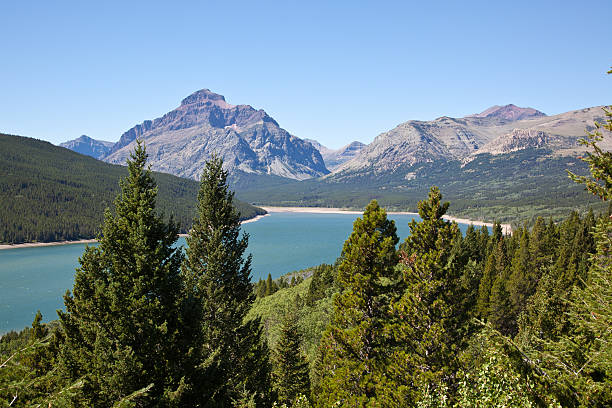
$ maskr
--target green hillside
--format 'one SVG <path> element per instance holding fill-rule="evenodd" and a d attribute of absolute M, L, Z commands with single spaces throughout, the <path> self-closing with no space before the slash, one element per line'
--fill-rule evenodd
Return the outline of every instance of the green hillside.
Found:
<path fill-rule="evenodd" d="M 300 181 L 290 181 L 270 187 L 260 185 L 240 186 L 237 190 L 241 198 L 260 205 L 344 207 L 362 209 L 373 198 L 388 209 L 415 211 L 418 201 L 426 195 L 430 186 L 437 185 L 452 204 L 451 215 L 477 219 L 516 222 L 531 221 L 535 215 L 561 220 L 571 210 L 587 211 L 590 206 L 601 209 L 605 206 L 584 193 L 584 187 L 572 182 L 565 171 L 569 169 L 578 174 L 588 174 L 587 166 L 579 158 L 556 156 L 546 149 L 527 149 L 502 155 L 481 154 L 465 165 L 458 161 L 441 161 L 410 166 L 401 166 L 388 173 L 377 173 L 372 169 L 365 169 L 357 173 L 337 174 L 332 177 Z"/>
<path fill-rule="evenodd" d="M 93 238 L 102 222 L 105 208 L 112 207 L 113 200 L 119 191 L 118 180 L 127 174 L 127 167 L 111 165 L 37 139 L 4 134 L 0 134 L 0 243 L 39 242 Z M 173 215 L 184 233 L 189 229 L 194 216 L 198 182 L 162 173 L 153 173 L 159 187 L 158 208 L 167 215 Z M 250 218 L 265 211 L 239 201 L 238 207 L 243 219 Z"/>

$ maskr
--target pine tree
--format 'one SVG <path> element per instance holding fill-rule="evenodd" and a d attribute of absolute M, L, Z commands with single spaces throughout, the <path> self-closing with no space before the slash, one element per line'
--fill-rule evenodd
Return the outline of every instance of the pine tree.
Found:
<path fill-rule="evenodd" d="M 537 287 L 537 282 L 539 278 L 537 271 L 530 270 L 529 235 L 527 228 L 514 232 L 520 236 L 518 247 L 515 252 L 511 262 L 511 272 L 507 283 L 511 304 L 511 314 L 508 318 L 515 321 L 526 306 L 528 299 L 534 294 Z"/>
<path fill-rule="evenodd" d="M 274 387 L 278 396 L 278 402 L 286 404 L 291 404 L 297 399 L 299 395 L 308 395 L 310 391 L 309 366 L 307 359 L 301 350 L 302 342 L 302 337 L 298 327 L 297 315 L 292 310 L 284 315 L 280 336 L 274 354 Z"/>
<path fill-rule="evenodd" d="M 75 384 L 82 383 L 82 404 L 89 406 L 110 406 L 130 398 L 148 406 L 164 406 L 170 403 L 179 385 L 183 352 L 180 339 L 179 306 L 182 289 L 180 274 L 180 265 L 183 258 L 181 249 L 173 247 L 178 237 L 178 227 L 170 220 L 167 224 L 155 211 L 157 189 L 150 171 L 144 167 L 147 157 L 143 144 L 139 141 L 128 162 L 128 177 L 120 181 L 121 191 L 115 201 L 115 213 L 106 210 L 102 234 L 97 247 L 87 247 L 79 262 L 73 292 L 65 295 L 66 312 L 58 312 L 65 338 L 60 355 L 61 368 L 65 376 Z"/>
<path fill-rule="evenodd" d="M 392 399 L 400 406 L 410 406 L 415 404 L 426 390 L 437 390 L 452 385 L 458 368 L 457 356 L 462 347 L 462 336 L 467 317 L 458 298 L 461 292 L 460 269 L 451 255 L 454 241 L 460 232 L 456 223 L 451 223 L 442 219 L 450 203 L 441 204 L 442 196 L 437 187 L 432 187 L 427 200 L 421 201 L 418 206 L 421 222 L 412 221 L 410 225 L 411 233 L 402 247 L 400 267 L 402 274 L 404 291 L 401 297 L 393 302 L 392 308 L 395 319 L 389 325 L 389 331 L 393 334 L 394 345 L 389 368 L 395 383 L 391 390 Z"/>
<path fill-rule="evenodd" d="M 362 218 L 358 218 L 353 225 L 353 231 L 344 245 L 338 270 L 337 282 L 342 291 L 334 298 L 334 308 L 330 323 L 321 340 L 319 361 L 316 369 L 322 377 L 315 395 L 319 407 L 327 407 L 339 402 L 343 406 L 365 406 L 369 404 L 383 404 L 386 382 L 385 370 L 388 363 L 386 350 L 388 346 L 385 331 L 385 324 L 388 317 L 389 301 L 388 297 L 395 275 L 395 268 L 397 261 L 395 246 L 399 241 L 394 222 L 387 219 L 386 214 L 376 201 L 372 201 L 366 208 Z"/>
<path fill-rule="evenodd" d="M 246 322 L 244 320 L 255 298 L 250 280 L 251 266 L 251 256 L 243 257 L 248 245 L 248 235 L 244 234 L 240 237 L 240 222 L 239 215 L 233 204 L 234 193 L 229 190 L 227 183 L 227 171 L 223 170 L 221 158 L 213 157 L 206 165 L 201 178 L 198 196 L 198 212 L 188 239 L 187 255 L 182 268 L 188 284 L 189 296 L 197 306 L 188 326 L 195 328 L 192 346 L 194 366 L 198 368 L 191 376 L 189 405 L 220 406 L 229 406 L 246 392 L 253 396 L 256 403 L 261 404 L 267 402 L 270 386 L 270 370 L 267 347 L 263 341 L 261 325 L 258 319 Z"/>

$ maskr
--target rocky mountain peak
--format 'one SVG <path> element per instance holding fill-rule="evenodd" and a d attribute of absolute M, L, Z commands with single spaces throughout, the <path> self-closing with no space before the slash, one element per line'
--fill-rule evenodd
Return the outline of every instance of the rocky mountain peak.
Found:
<path fill-rule="evenodd" d="M 509 104 L 503 106 L 495 105 L 478 114 L 470 115 L 467 117 L 478 118 L 494 118 L 506 121 L 516 121 L 531 118 L 544 117 L 546 114 L 533 108 L 528 107 L 526 108 L 519 107 L 513 104 Z"/>
<path fill-rule="evenodd" d="M 125 132 L 104 159 L 108 162 L 120 164 L 124 163 L 138 138 L 145 139 L 150 162 L 154 170 L 170 173 L 184 177 L 198 178 L 206 161 L 213 153 L 221 155 L 224 161 L 224 167 L 235 174 L 239 172 L 263 175 L 271 175 L 295 179 L 303 179 L 316 177 L 329 173 L 319 152 L 310 144 L 290 134 L 262 109 L 258 110 L 249 105 L 232 105 L 226 102 L 225 97 L 206 89 L 201 89 L 183 99 L 180 106 L 160 117 L 152 120 L 146 120 Z"/>
<path fill-rule="evenodd" d="M 93 139 L 86 135 L 81 135 L 80 137 L 60 144 L 59 146 L 64 147 L 79 153 L 93 157 L 97 159 L 102 158 L 108 154 L 114 144 L 113 142 L 98 140 Z"/>
<path fill-rule="evenodd" d="M 227 103 L 224 96 L 213 92 L 208 89 L 202 89 L 195 92 L 185 98 L 181 102 L 181 106 L 192 105 L 206 105 L 206 104 L 218 106 L 224 109 L 230 109 L 236 106 Z"/>

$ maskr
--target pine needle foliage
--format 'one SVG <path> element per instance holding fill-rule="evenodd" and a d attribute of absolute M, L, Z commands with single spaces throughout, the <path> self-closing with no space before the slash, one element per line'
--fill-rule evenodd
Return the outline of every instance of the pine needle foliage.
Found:
<path fill-rule="evenodd" d="M 181 249 L 173 246 L 178 238 L 178 227 L 172 220 L 165 222 L 155 211 L 157 188 L 150 171 L 146 166 L 147 157 L 143 143 L 139 141 L 128 162 L 128 176 L 120 181 L 121 191 L 115 200 L 115 213 L 107 209 L 99 246 L 87 248 L 79 261 L 73 291 L 65 295 L 66 312 L 58 312 L 65 338 L 60 353 L 61 370 L 70 383 L 83 381 L 79 405 L 94 406 L 110 406 L 129 397 L 131 402 L 140 406 L 169 406 L 172 402 L 172 393 L 179 386 L 181 357 L 184 351 L 180 349 L 180 308 L 181 288 L 180 267 L 183 257 Z M 143 388 L 146 392 L 133 394 Z"/>
<path fill-rule="evenodd" d="M 318 407 L 328 407 L 337 404 L 341 406 L 382 406 L 387 384 L 386 367 L 389 362 L 388 344 L 384 326 L 389 315 L 389 293 L 396 276 L 395 269 L 398 260 L 395 247 L 399 240 L 397 236 L 394 222 L 387 219 L 386 213 L 374 199 L 366 208 L 362 218 L 358 218 L 353 225 L 353 231 L 344 244 L 336 282 L 342 290 L 334 299 L 334 309 L 330 324 L 322 336 L 317 370 L 322 377 L 314 393 Z"/>
<path fill-rule="evenodd" d="M 188 247 L 182 269 L 187 283 L 188 312 L 185 324 L 190 330 L 190 366 L 194 367 L 189 380 L 189 400 L 191 406 L 231 406 L 234 401 L 241 400 L 246 394 L 251 395 L 256 403 L 263 404 L 268 400 L 270 387 L 270 367 L 267 347 L 262 338 L 262 331 L 259 318 L 244 322 L 255 298 L 250 280 L 251 274 L 251 255 L 244 257 L 248 244 L 248 234 L 240 234 L 240 216 L 233 204 L 235 194 L 228 188 L 227 179 L 228 173 L 222 167 L 222 160 L 216 156 L 207 162 L 201 178 L 197 205 L 198 213 L 187 241 Z"/>

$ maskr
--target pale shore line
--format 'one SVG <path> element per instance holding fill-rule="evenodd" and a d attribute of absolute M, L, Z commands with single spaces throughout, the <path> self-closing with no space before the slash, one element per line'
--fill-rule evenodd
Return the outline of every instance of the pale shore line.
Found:
<path fill-rule="evenodd" d="M 289 207 L 267 206 L 258 206 L 270 213 L 286 212 L 303 213 L 334 214 L 361 214 L 364 212 L 339 208 L 311 207 Z M 475 226 L 482 226 L 493 227 L 493 223 L 486 222 L 477 220 L 473 220 L 446 215 L 443 218 L 450 221 L 454 221 L 458 223 L 467 224 L 472 224 Z M 510 234 L 512 230 L 510 224 L 501 224 L 502 230 L 504 234 Z M 400 212 L 388 211 L 387 214 L 412 215 L 418 215 L 418 213 L 410 212 Z"/>
<path fill-rule="evenodd" d="M 23 248 L 34 247 L 55 246 L 60 245 L 83 244 L 95 243 L 98 241 L 95 239 L 86 239 L 82 240 L 67 241 L 45 242 L 37 242 L 17 244 L 0 244 L 0 250 L 9 249 Z"/>
<path fill-rule="evenodd" d="M 263 215 L 258 215 L 253 218 L 248 219 L 240 222 L 243 224 L 255 222 L 269 215 L 270 214 L 261 214 Z"/>
<path fill-rule="evenodd" d="M 0 250 L 14 249 L 23 248 L 38 247 L 53 246 L 63 245 L 80 244 L 87 244 L 99 242 L 95 239 L 84 239 L 82 240 L 65 241 L 43 242 L 36 242 L 16 244 L 0 244 Z M 249 223 L 254 222 L 270 214 L 265 214 L 263 215 L 259 215 L 255 217 L 241 222 L 241 224 Z M 189 234 L 179 234 L 180 237 L 187 237 Z"/>

